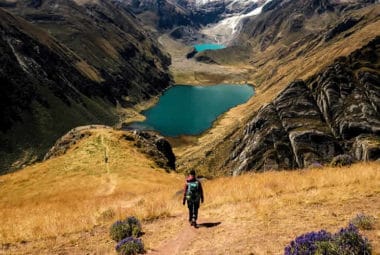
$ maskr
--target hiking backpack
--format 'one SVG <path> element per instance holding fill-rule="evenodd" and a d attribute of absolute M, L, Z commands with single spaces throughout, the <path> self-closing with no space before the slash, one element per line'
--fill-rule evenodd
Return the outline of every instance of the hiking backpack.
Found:
<path fill-rule="evenodd" d="M 186 197 L 187 201 L 196 201 L 200 199 L 200 193 L 199 182 L 197 181 L 193 181 L 195 182 L 188 182 L 187 184 L 187 188 Z"/>

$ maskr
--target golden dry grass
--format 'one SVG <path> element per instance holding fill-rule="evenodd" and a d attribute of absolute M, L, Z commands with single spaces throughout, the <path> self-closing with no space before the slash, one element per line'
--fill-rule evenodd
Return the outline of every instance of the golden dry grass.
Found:
<path fill-rule="evenodd" d="M 349 220 L 353 218 L 359 213 L 376 216 L 377 222 L 374 230 L 361 232 L 372 241 L 374 254 L 380 254 L 380 163 L 361 163 L 350 167 L 317 169 L 286 172 L 271 172 L 245 175 L 236 177 L 226 177 L 204 182 L 206 202 L 200 209 L 200 218 L 199 223 L 212 223 L 221 222 L 219 226 L 212 228 L 199 228 L 191 239 L 186 241 L 192 243 L 175 254 L 282 254 L 285 246 L 298 235 L 308 232 L 324 229 L 333 233 L 348 225 Z M 157 234 L 150 234 L 146 237 L 151 247 L 166 247 L 165 241 L 158 239 Z M 187 235 L 192 235 L 185 225 L 181 230 L 169 230 L 169 236 L 165 239 L 174 240 L 183 231 L 189 231 Z M 163 223 L 157 224 L 153 223 L 147 226 L 148 233 L 161 232 Z M 176 218 L 165 220 L 167 226 L 180 224 Z M 186 222 L 186 215 L 183 215 L 182 222 Z"/>
<path fill-rule="evenodd" d="M 83 75 L 96 82 L 100 82 L 104 81 L 103 79 L 97 70 L 86 62 L 87 61 L 81 60 L 75 64 L 76 67 Z"/>
<path fill-rule="evenodd" d="M 90 138 L 80 142 L 67 154 L 33 166 L 26 168 L 19 172 L 0 177 L 1 192 L 0 203 L 0 240 L 5 243 L 37 239 L 85 230 L 106 221 L 129 214 L 134 214 L 143 219 L 148 219 L 168 215 L 172 208 L 161 202 L 170 199 L 165 197 L 169 190 L 175 192 L 178 187 L 178 175 L 172 174 L 164 174 L 163 170 L 157 168 L 153 162 L 136 150 L 131 143 L 123 140 L 120 133 L 108 130 L 93 130 Z M 109 159 L 107 165 L 103 159 L 106 152 Z"/>
<path fill-rule="evenodd" d="M 219 226 L 195 230 L 187 226 L 187 209 L 181 205 L 181 192 L 184 176 L 158 169 L 153 162 L 135 149 L 133 142 L 122 139 L 123 132 L 101 129 L 91 131 L 92 135 L 79 142 L 64 155 L 24 169 L 18 172 L 0 177 L 1 196 L 0 201 L 0 239 L 3 246 L 0 253 L 9 254 L 113 254 L 114 242 L 109 238 L 108 229 L 112 221 L 136 214 L 143 221 L 144 241 L 149 251 L 155 250 L 165 254 L 165 250 L 176 245 L 181 248 L 176 254 L 280 254 L 287 243 L 295 237 L 305 232 L 323 229 L 333 232 L 344 226 L 359 212 L 377 217 L 376 229 L 363 232 L 373 243 L 375 254 L 380 254 L 380 162 L 356 164 L 350 167 L 259 173 L 233 177 L 223 177 L 203 182 L 206 202 L 201 206 L 199 223 L 212 222 L 222 222 Z M 106 154 L 109 158 L 108 165 L 103 161 Z"/>

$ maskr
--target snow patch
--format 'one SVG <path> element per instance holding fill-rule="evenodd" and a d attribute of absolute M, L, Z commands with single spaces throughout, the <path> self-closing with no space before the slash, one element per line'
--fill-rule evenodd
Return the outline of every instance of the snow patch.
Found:
<path fill-rule="evenodd" d="M 218 44 L 222 44 L 227 45 L 232 41 L 241 29 L 241 21 L 245 18 L 257 15 L 261 13 L 263 6 L 272 0 L 267 0 L 257 8 L 246 14 L 237 14 L 231 17 L 228 17 L 215 24 L 209 25 L 203 28 L 201 32 L 207 35 L 215 40 Z M 244 2 L 246 3 L 249 2 L 258 2 L 258 0 L 234 0 L 231 4 Z M 199 0 L 199 2 L 205 2 L 216 1 L 218 0 Z"/>

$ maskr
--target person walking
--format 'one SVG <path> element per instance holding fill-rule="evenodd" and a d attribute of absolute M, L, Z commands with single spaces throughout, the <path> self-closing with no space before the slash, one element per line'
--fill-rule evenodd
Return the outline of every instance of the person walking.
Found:
<path fill-rule="evenodd" d="M 187 200 L 187 204 L 189 212 L 189 222 L 191 226 L 197 227 L 198 210 L 201 202 L 203 203 L 204 201 L 203 189 L 200 181 L 196 178 L 196 174 L 195 170 L 191 170 L 186 182 L 184 189 L 183 202 L 184 206 Z"/>

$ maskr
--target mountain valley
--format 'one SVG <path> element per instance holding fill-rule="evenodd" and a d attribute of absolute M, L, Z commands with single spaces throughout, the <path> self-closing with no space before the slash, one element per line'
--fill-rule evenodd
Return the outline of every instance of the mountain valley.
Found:
<path fill-rule="evenodd" d="M 0 254 L 115 254 L 115 244 L 109 237 L 111 223 L 131 215 L 138 217 L 143 225 L 143 240 L 147 254 L 283 254 L 285 246 L 300 234 L 323 229 L 334 232 L 346 226 L 357 215 L 371 215 L 376 220 L 371 230 L 359 230 L 371 243 L 373 255 L 380 253 L 380 2 L 375 0 L 115 0 L 0 0 L 0 144 Z M 216 118 L 211 127 L 199 135 L 164 136 L 155 131 L 131 128 L 130 123 L 144 120 L 143 111 L 157 103 L 161 95 L 176 84 L 205 86 L 219 84 L 251 85 L 255 94 L 246 102 L 230 109 Z M 187 225 L 187 208 L 181 205 L 184 177 L 192 169 L 196 169 L 205 189 L 205 203 L 200 206 L 200 228 L 194 229 Z M 214 44 L 221 47 L 217 50 L 196 51 L 195 44 Z"/>

